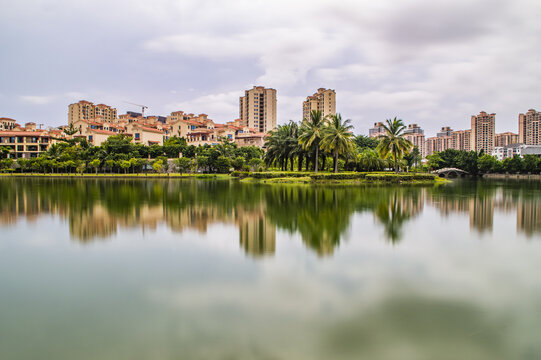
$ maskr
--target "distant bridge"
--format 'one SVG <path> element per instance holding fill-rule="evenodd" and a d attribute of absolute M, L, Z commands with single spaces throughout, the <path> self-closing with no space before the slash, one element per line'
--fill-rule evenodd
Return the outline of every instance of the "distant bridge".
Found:
<path fill-rule="evenodd" d="M 463 170 L 455 168 L 443 168 L 432 172 L 435 174 L 439 176 L 439 177 L 450 178 L 467 177 L 465 176 L 470 175 L 469 173 Z"/>

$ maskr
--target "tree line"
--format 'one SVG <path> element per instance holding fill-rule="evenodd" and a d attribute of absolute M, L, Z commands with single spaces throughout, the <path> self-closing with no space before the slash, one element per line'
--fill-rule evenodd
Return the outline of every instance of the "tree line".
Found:
<path fill-rule="evenodd" d="M 332 169 L 335 173 L 341 170 L 376 171 L 391 168 L 397 172 L 401 169 L 418 165 L 421 160 L 419 150 L 403 136 L 406 128 L 401 119 L 388 119 L 384 125 L 385 134 L 375 140 L 362 135 L 355 137 L 353 133 L 353 127 L 350 120 L 343 120 L 340 114 L 334 114 L 324 117 L 322 112 L 318 110 L 313 110 L 308 118 L 299 123 L 292 121 L 284 125 L 280 125 L 274 130 L 270 132 L 266 142 L 267 152 L 265 156 L 265 163 L 269 166 L 275 166 L 283 170 L 302 170 L 304 165 L 306 171 L 311 170 L 315 172 L 327 168 L 329 158 L 332 162 Z"/>
<path fill-rule="evenodd" d="M 234 143 L 226 139 L 221 139 L 220 143 L 214 146 L 207 145 L 201 146 L 188 145 L 184 138 L 172 137 L 166 140 L 163 146 L 157 145 L 148 146 L 131 142 L 131 137 L 124 135 L 115 135 L 110 137 L 100 146 L 92 146 L 85 138 L 76 138 L 55 143 L 37 157 L 28 159 L 23 158 L 13 159 L 7 157 L 11 149 L 4 147 L 0 147 L 0 170 L 4 172 L 85 173 L 93 172 L 120 173 L 138 173 L 150 171 L 160 173 L 175 171 L 183 173 L 195 171 L 215 173 L 227 173 L 232 169 L 249 171 L 260 170 L 264 165 L 263 159 L 264 151 L 256 146 L 239 147 Z"/>

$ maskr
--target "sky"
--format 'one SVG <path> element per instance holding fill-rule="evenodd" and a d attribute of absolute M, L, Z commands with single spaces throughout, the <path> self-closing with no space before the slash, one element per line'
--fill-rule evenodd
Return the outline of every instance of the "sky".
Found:
<path fill-rule="evenodd" d="M 140 109 L 127 102 L 148 105 L 147 114 L 164 115 L 177 110 L 193 113 L 205 113 L 218 123 L 238 118 L 238 98 L 255 84 L 277 89 L 278 123 L 301 120 L 303 100 L 321 87 L 335 89 L 337 94 L 337 110 L 344 118 L 351 119 L 357 134 L 366 134 L 374 122 L 396 117 L 421 126 L 427 136 L 433 136 L 444 125 L 456 130 L 469 128 L 471 116 L 482 111 L 496 114 L 496 132 L 518 131 L 518 114 L 532 108 L 541 110 L 541 20 L 541 1 L 535 0 L 334 0 L 272 0 L 152 0 L 0 0 L 0 117 L 12 117 L 22 124 L 30 121 L 47 126 L 66 125 L 68 105 L 83 99 L 116 107 L 119 114 Z"/>

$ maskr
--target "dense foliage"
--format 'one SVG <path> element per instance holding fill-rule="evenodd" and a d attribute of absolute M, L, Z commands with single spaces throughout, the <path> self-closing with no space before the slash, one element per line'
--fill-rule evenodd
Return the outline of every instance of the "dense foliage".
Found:
<path fill-rule="evenodd" d="M 239 147 L 234 143 L 225 139 L 215 146 L 198 146 L 188 145 L 184 138 L 173 137 L 165 141 L 163 146 L 157 145 L 148 146 L 141 144 L 133 144 L 129 136 L 121 135 L 110 136 L 101 146 L 92 146 L 85 139 L 77 138 L 73 140 L 52 144 L 47 151 L 36 158 L 28 159 L 20 158 L 16 160 L 5 158 L 7 154 L 0 148 L 0 168 L 5 171 L 26 172 L 47 172 L 51 173 L 66 172 L 75 172 L 79 173 L 90 172 L 127 173 L 152 171 L 157 173 L 176 171 L 183 173 L 195 171 L 219 173 L 228 173 L 232 165 L 240 167 L 246 170 L 258 170 L 262 167 L 263 150 L 255 146 Z"/>

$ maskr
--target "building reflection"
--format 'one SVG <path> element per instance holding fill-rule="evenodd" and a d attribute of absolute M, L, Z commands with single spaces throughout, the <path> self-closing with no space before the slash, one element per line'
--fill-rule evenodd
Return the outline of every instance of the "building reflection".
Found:
<path fill-rule="evenodd" d="M 482 233 L 493 231 L 495 211 L 516 217 L 516 231 L 530 237 L 541 232 L 541 192 L 536 185 L 484 184 L 480 182 L 458 182 L 450 186 L 430 187 L 357 186 L 353 187 L 313 187 L 245 185 L 233 182 L 175 181 L 120 181 L 3 179 L 0 189 L 0 224 L 11 225 L 23 218 L 29 222 L 37 221 L 44 214 L 56 215 L 68 221 L 71 238 L 82 244 L 112 238 L 122 229 L 154 230 L 163 224 L 177 234 L 187 230 L 206 233 L 213 224 L 234 225 L 238 230 L 238 245 L 246 254 L 257 258 L 276 254 L 276 229 L 300 235 L 305 246 L 320 256 L 331 256 L 345 238 L 353 213 L 371 212 L 377 224 L 381 225 L 383 237 L 392 244 L 398 244 L 403 237 L 404 226 L 422 212 L 426 203 L 432 206 L 443 216 L 454 214 L 468 214 L 470 228 Z"/>

